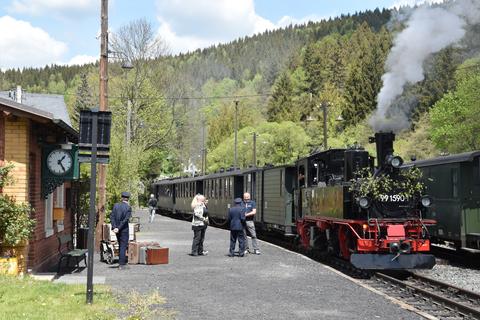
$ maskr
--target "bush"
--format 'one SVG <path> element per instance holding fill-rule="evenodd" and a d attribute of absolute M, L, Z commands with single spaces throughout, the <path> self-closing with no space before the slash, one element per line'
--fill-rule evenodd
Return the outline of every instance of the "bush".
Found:
<path fill-rule="evenodd" d="M 35 220 L 30 217 L 32 210 L 31 205 L 24 203 L 17 203 L 13 197 L 0 193 L 0 242 L 3 245 L 13 246 L 29 239 L 33 231 L 35 224 Z M 11 179 L 9 174 L 13 167 L 13 165 L 8 165 L 0 168 L 0 189 L 11 183 Z"/>

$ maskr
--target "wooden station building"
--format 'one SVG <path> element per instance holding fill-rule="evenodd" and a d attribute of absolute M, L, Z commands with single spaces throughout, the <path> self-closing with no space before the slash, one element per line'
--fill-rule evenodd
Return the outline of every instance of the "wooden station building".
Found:
<path fill-rule="evenodd" d="M 34 210 L 32 214 L 36 221 L 34 232 L 29 242 L 27 262 L 27 270 L 33 272 L 45 271 L 58 262 L 58 234 L 73 233 L 72 187 L 71 180 L 75 178 L 74 169 L 78 177 L 78 162 L 75 156 L 75 144 L 78 140 L 78 132 L 72 128 L 63 97 L 59 95 L 39 94 L 23 94 L 20 87 L 16 91 L 8 92 L 0 92 L 0 165 L 13 164 L 14 168 L 11 172 L 14 182 L 0 191 L 15 197 L 17 202 L 30 203 Z M 71 173 L 69 178 L 52 176 L 46 168 L 46 153 L 56 148 L 68 150 L 73 156 Z"/>

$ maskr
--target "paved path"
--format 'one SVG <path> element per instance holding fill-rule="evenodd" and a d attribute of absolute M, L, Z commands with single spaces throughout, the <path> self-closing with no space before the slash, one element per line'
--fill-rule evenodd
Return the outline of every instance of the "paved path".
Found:
<path fill-rule="evenodd" d="M 131 265 L 128 270 L 120 270 L 95 260 L 94 272 L 96 277 L 103 279 L 116 290 L 136 290 L 144 293 L 156 287 L 167 300 L 166 307 L 177 311 L 177 319 L 377 319 L 420 319 L 418 315 L 403 309 L 380 296 L 356 284 L 318 263 L 303 256 L 260 241 L 262 255 L 248 255 L 244 258 L 231 258 L 227 256 L 229 241 L 229 231 L 210 227 L 206 231 L 205 249 L 209 251 L 208 256 L 193 257 L 189 255 L 193 234 L 189 222 L 158 216 L 152 224 L 147 223 L 147 215 L 144 211 L 136 214 L 141 217 L 142 227 L 136 238 L 140 240 L 158 240 L 162 246 L 170 248 L 170 263 L 166 265 Z M 73 276 L 81 277 L 86 275 L 86 270 Z"/>

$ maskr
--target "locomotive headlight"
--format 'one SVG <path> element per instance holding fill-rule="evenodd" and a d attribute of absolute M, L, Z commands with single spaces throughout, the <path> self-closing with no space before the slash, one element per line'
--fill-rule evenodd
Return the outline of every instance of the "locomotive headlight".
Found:
<path fill-rule="evenodd" d="M 361 208 L 366 209 L 370 207 L 371 203 L 370 199 L 367 197 L 361 197 L 358 199 L 358 203 Z"/>
<path fill-rule="evenodd" d="M 421 202 L 422 206 L 426 207 L 430 207 L 432 205 L 432 201 L 433 202 L 431 197 L 427 195 L 421 198 Z"/>
<path fill-rule="evenodd" d="M 390 163 L 394 168 L 398 168 L 403 164 L 403 160 L 402 158 L 398 156 L 395 156 L 390 159 Z"/>

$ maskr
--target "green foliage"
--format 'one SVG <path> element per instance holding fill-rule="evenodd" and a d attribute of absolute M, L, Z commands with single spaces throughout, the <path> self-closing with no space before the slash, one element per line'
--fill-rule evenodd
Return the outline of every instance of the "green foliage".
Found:
<path fill-rule="evenodd" d="M 310 140 L 302 127 L 292 122 L 287 122 L 278 123 L 272 122 L 265 122 L 255 128 L 250 127 L 246 127 L 238 132 L 238 145 L 237 150 L 239 167 L 247 167 L 253 164 L 253 135 L 254 131 L 258 135 L 256 139 L 256 152 L 257 164 L 261 166 L 267 163 L 277 165 L 291 163 L 299 157 L 308 155 Z M 226 139 L 215 149 L 208 155 L 208 168 L 209 172 L 217 171 L 220 167 L 227 168 L 234 164 L 234 137 L 232 135 Z"/>
<path fill-rule="evenodd" d="M 399 195 L 404 197 L 408 200 L 412 199 L 416 196 L 420 195 L 425 189 L 423 182 L 421 181 L 422 173 L 420 169 L 412 167 L 407 169 L 401 170 L 397 176 L 393 177 L 389 175 L 381 174 L 377 176 L 374 176 L 369 168 L 365 168 L 356 173 L 356 177 L 350 181 L 351 183 L 349 190 L 354 193 L 356 197 L 362 197 L 367 196 L 374 200 L 381 200 L 381 196 L 394 192 Z"/>
<path fill-rule="evenodd" d="M 280 76 L 275 83 L 273 91 L 272 96 L 268 104 L 267 117 L 269 121 L 281 122 L 282 121 L 297 121 L 300 119 L 300 115 L 295 111 L 299 111 L 294 106 L 292 98 L 293 90 L 291 81 L 289 75 L 285 72 L 280 75 Z"/>
<path fill-rule="evenodd" d="M 463 78 L 459 79 L 456 90 L 447 94 L 439 101 L 435 105 L 430 112 L 432 126 L 430 131 L 432 140 L 439 149 L 453 153 L 470 151 L 480 149 L 480 115 L 479 111 L 480 91 L 480 74 L 468 74 Z"/>
<path fill-rule="evenodd" d="M 87 76 L 84 72 L 80 76 L 80 83 L 77 88 L 76 96 L 75 97 L 74 110 L 71 116 L 72 124 L 74 128 L 78 129 L 79 121 L 80 111 L 83 110 L 89 109 L 94 106 L 93 98 L 90 87 L 88 83 Z"/>
<path fill-rule="evenodd" d="M 13 197 L 0 193 L 0 243 L 7 245 L 16 245 L 29 239 L 35 226 L 35 220 L 29 217 L 33 210 L 28 203 L 17 203 Z M 0 168 L 0 188 L 2 188 L 12 181 L 9 177 L 10 172 L 14 165 L 8 165 Z"/>
<path fill-rule="evenodd" d="M 353 53 L 351 57 L 347 72 L 347 77 L 345 85 L 345 96 L 348 103 L 343 111 L 342 115 L 347 125 L 354 125 L 365 118 L 376 107 L 376 99 L 382 85 L 381 77 L 384 72 L 383 68 L 389 49 L 391 40 L 387 30 L 383 29 L 376 35 L 365 22 L 354 32 L 351 38 L 349 47 Z"/>

